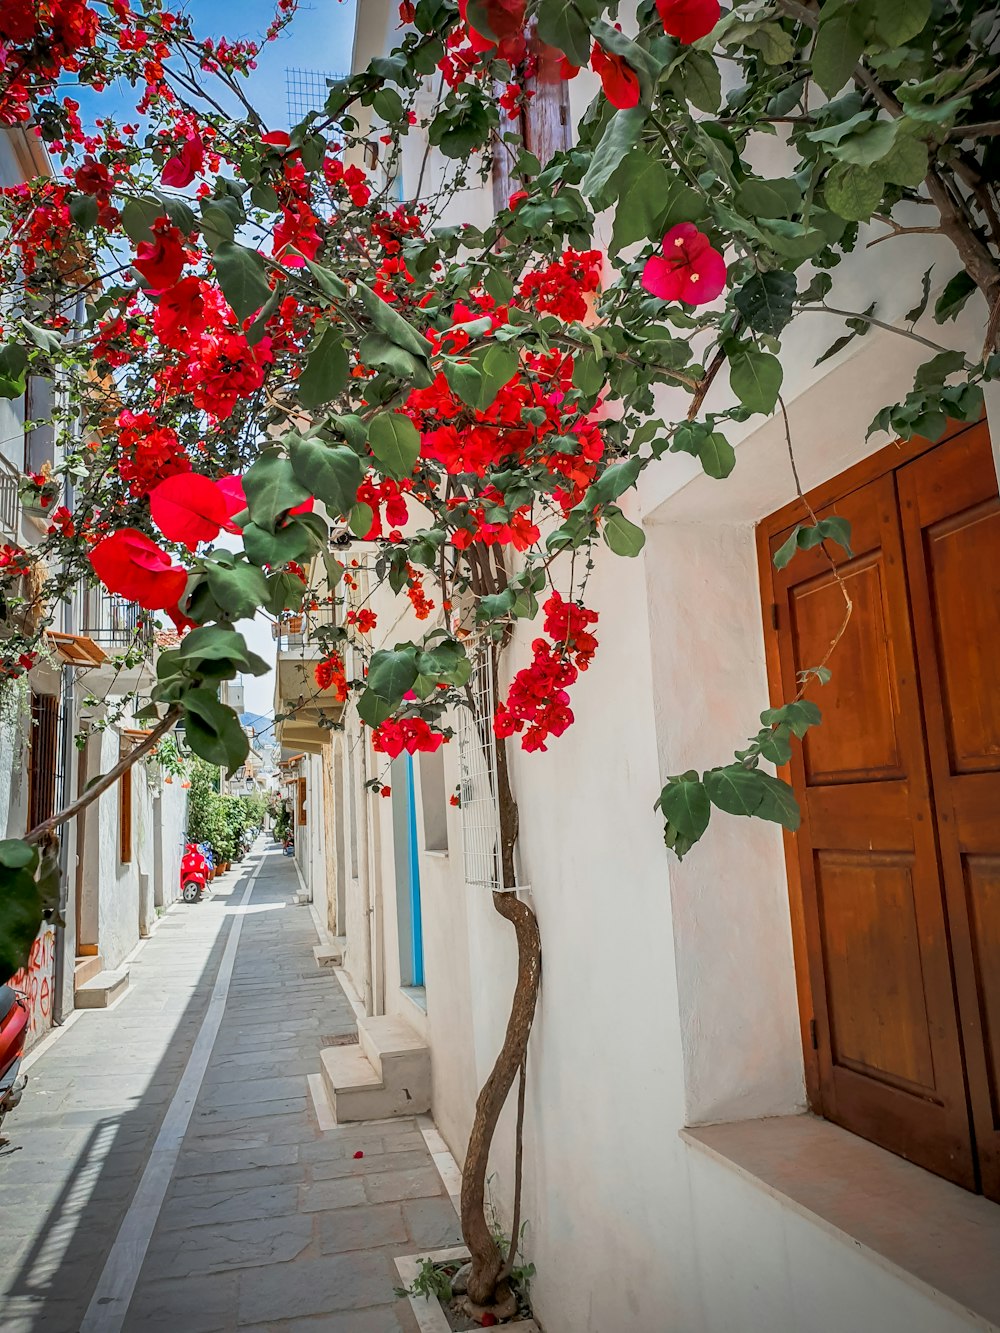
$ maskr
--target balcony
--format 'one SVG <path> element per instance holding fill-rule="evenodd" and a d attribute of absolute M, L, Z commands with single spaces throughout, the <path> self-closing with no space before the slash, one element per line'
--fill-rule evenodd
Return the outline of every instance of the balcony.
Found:
<path fill-rule="evenodd" d="M 18 542 L 19 503 L 18 488 L 20 476 L 17 470 L 7 459 L 0 455 L 0 539 L 9 542 Z"/>
<path fill-rule="evenodd" d="M 315 677 L 315 665 L 328 653 L 321 636 L 316 633 L 317 627 L 335 624 L 335 608 L 328 603 L 315 611 L 299 614 L 284 614 L 271 628 L 277 646 L 274 703 L 275 714 L 291 714 L 276 724 L 276 735 L 281 744 L 317 754 L 330 742 L 330 727 L 321 724 L 339 721 L 344 707 L 332 689 L 320 689 Z"/>
<path fill-rule="evenodd" d="M 89 637 L 110 653 L 122 653 L 132 649 L 148 653 L 152 648 L 155 627 L 152 613 L 98 586 L 90 586 L 81 579 L 78 598 L 78 632 Z"/>

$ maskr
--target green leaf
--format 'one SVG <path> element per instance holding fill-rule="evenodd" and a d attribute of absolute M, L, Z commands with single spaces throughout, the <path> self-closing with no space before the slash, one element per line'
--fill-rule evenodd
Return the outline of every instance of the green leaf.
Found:
<path fill-rule="evenodd" d="M 267 595 L 263 605 L 270 614 L 277 615 L 284 611 L 296 612 L 301 610 L 305 586 L 298 575 L 285 571 L 280 571 L 266 578 Z"/>
<path fill-rule="evenodd" d="M 30 869 L 33 873 L 38 864 L 39 854 L 35 846 L 17 838 L 0 839 L 0 865 L 12 870 Z"/>
<path fill-rule="evenodd" d="M 686 57 L 676 70 L 672 84 L 678 88 L 681 97 L 699 110 L 711 115 L 718 110 L 722 95 L 720 70 L 714 58 L 708 52 L 688 47 Z"/>
<path fill-rule="evenodd" d="M 166 217 L 166 211 L 161 201 L 147 196 L 138 199 L 132 198 L 127 199 L 122 210 L 122 228 L 131 241 L 136 244 L 152 240 L 151 226 L 157 219 Z"/>
<path fill-rule="evenodd" d="M 25 318 L 21 318 L 20 323 L 33 343 L 42 350 L 51 355 L 56 355 L 60 352 L 62 345 L 58 335 L 53 332 L 33 323 Z"/>
<path fill-rule="evenodd" d="M 341 333 L 329 326 L 310 353 L 305 367 L 297 382 L 297 390 L 300 402 L 307 408 L 313 408 L 336 397 L 347 384 L 349 364 L 348 352 Z"/>
<path fill-rule="evenodd" d="M 27 351 L 18 345 L 0 346 L 0 398 L 14 399 L 21 396 L 26 391 L 28 356 Z"/>
<path fill-rule="evenodd" d="M 0 874 L 0 972 L 5 978 L 11 976 L 27 962 L 31 947 L 42 923 L 44 904 L 42 894 L 33 874 L 27 868 L 19 869 L 5 867 Z"/>
<path fill-rule="evenodd" d="M 867 220 L 880 204 L 884 190 L 884 177 L 879 167 L 863 167 L 848 163 L 837 163 L 825 178 L 824 191 L 827 205 L 839 216 L 849 221 Z"/>
<path fill-rule="evenodd" d="M 853 134 L 844 139 L 836 148 L 831 149 L 831 154 L 839 160 L 861 166 L 870 166 L 886 157 L 896 144 L 897 122 L 888 120 L 864 122 L 865 131 Z"/>
<path fill-rule="evenodd" d="M 198 674 L 215 680 L 230 679 L 241 672 L 254 675 L 268 674 L 270 665 L 249 649 L 242 634 L 226 625 L 212 624 L 197 627 L 185 636 L 176 652 L 177 663 L 190 673 L 192 669 Z"/>
<path fill-rule="evenodd" d="M 537 35 L 545 42 L 566 54 L 570 61 L 577 66 L 586 66 L 589 62 L 592 43 L 588 20 L 596 16 L 597 8 L 592 0 L 584 0 L 583 4 L 575 0 L 540 0 L 537 11 Z"/>
<path fill-rule="evenodd" d="M 861 15 L 855 7 L 840 9 L 825 20 L 822 15 L 830 11 L 826 5 L 821 13 L 820 23 L 812 56 L 813 77 L 828 97 L 833 98 L 850 79 L 864 51 L 865 26 Z"/>
<path fill-rule="evenodd" d="M 247 523 L 242 532 L 245 553 L 254 564 L 275 566 L 294 561 L 300 561 L 315 553 L 320 548 L 317 536 L 307 524 L 296 518 L 289 521 L 273 532 L 253 522 Z"/>
<path fill-rule="evenodd" d="M 357 502 L 352 509 L 348 521 L 349 530 L 359 538 L 364 539 L 371 529 L 374 522 L 374 512 L 368 504 L 361 502 Z"/>
<path fill-rule="evenodd" d="M 706 474 L 716 479 L 724 479 L 734 470 L 736 458 L 734 448 L 720 432 L 710 432 L 698 436 L 697 445 L 697 453 Z"/>
<path fill-rule="evenodd" d="M 421 442 L 419 433 L 408 416 L 396 412 L 379 414 L 369 425 L 368 442 L 381 469 L 392 478 L 399 480 L 410 476 L 419 456 Z"/>
<path fill-rule="evenodd" d="M 357 701 L 357 710 L 359 718 L 370 727 L 375 728 L 391 716 L 395 706 L 376 694 L 371 689 L 367 689 L 362 692 Z"/>
<path fill-rule="evenodd" d="M 269 448 L 261 453 L 244 475 L 244 487 L 252 521 L 269 532 L 274 532 L 279 517 L 309 499 L 312 493 L 296 476 L 291 462 L 275 448 Z"/>
<path fill-rule="evenodd" d="M 356 292 L 370 317 L 375 328 L 385 335 L 389 340 L 418 358 L 427 361 L 432 351 L 431 344 L 391 306 L 359 280 L 356 284 Z"/>
<path fill-rule="evenodd" d="M 368 689 L 395 707 L 411 687 L 418 673 L 414 647 L 397 650 L 381 650 L 374 653 L 370 662 L 367 680 Z"/>
<path fill-rule="evenodd" d="M 69 207 L 70 215 L 75 225 L 84 231 L 89 231 L 97 223 L 99 207 L 96 197 L 89 195 L 75 195 L 70 200 Z"/>
<path fill-rule="evenodd" d="M 897 133 L 894 146 L 879 163 L 879 169 L 887 181 L 899 185 L 914 188 L 920 185 L 928 174 L 930 163 L 929 151 L 926 143 L 913 136 Z"/>
<path fill-rule="evenodd" d="M 921 286 L 921 297 L 917 304 L 904 315 L 904 320 L 911 325 L 916 323 L 924 314 L 928 304 L 931 282 L 931 277 L 934 265 L 932 264 L 923 274 Z"/>
<path fill-rule="evenodd" d="M 849 557 L 854 555 L 850 544 L 851 528 L 849 521 L 838 516 L 831 516 L 810 525 L 796 525 L 789 536 L 773 556 L 773 565 L 779 570 L 784 569 L 797 551 L 811 549 L 821 544 L 825 540 L 833 540 L 843 548 Z"/>
<path fill-rule="evenodd" d="M 657 805 L 674 836 L 669 843 L 680 860 L 702 836 L 708 827 L 711 815 L 711 802 L 703 782 L 695 776 L 684 776 L 671 779 L 661 792 Z"/>
<path fill-rule="evenodd" d="M 793 832 L 798 829 L 801 821 L 801 813 L 792 788 L 785 782 L 765 772 L 754 770 L 762 792 L 761 799 L 754 813 L 755 817 L 776 823 Z"/>
<path fill-rule="evenodd" d="M 296 480 L 324 504 L 331 515 L 349 515 L 356 501 L 358 487 L 363 480 L 364 466 L 358 455 L 348 445 L 331 445 L 313 437 L 290 439 L 289 446 L 291 466 Z"/>
<path fill-rule="evenodd" d="M 238 561 L 231 566 L 209 559 L 205 566 L 209 589 L 216 602 L 233 619 L 252 618 L 267 598 L 267 583 L 261 570 L 254 564 Z"/>
<path fill-rule="evenodd" d="M 473 362 L 461 361 L 446 356 L 442 361 L 442 368 L 446 379 L 453 392 L 469 407 L 475 407 L 482 391 L 482 374 Z"/>
<path fill-rule="evenodd" d="M 901 47 L 923 31 L 930 17 L 932 7 L 931 0 L 876 0 L 875 13 L 875 32 L 888 48 Z"/>
<path fill-rule="evenodd" d="M 593 504 L 612 502 L 634 485 L 642 469 L 642 460 L 637 456 L 625 461 L 613 464 L 593 483 L 583 504 L 589 509 Z"/>
<path fill-rule="evenodd" d="M 745 212 L 757 218 L 790 218 L 802 207 L 802 193 L 797 183 L 791 179 L 761 179 L 751 178 L 740 185 L 736 196 L 738 206 Z"/>
<path fill-rule="evenodd" d="M 760 720 L 767 727 L 786 725 L 800 741 L 809 729 L 821 722 L 821 711 L 817 705 L 811 701 L 802 699 L 774 708 L 768 709 L 760 714 Z"/>
<path fill-rule="evenodd" d="M 965 369 L 965 356 L 960 350 L 946 350 L 929 359 L 918 368 L 914 378 L 914 388 L 919 390 L 943 385 L 949 375 Z"/>
<path fill-rule="evenodd" d="M 307 268 L 314 278 L 324 294 L 334 300 L 342 299 L 348 295 L 348 289 L 345 283 L 331 270 L 303 256 Z"/>
<path fill-rule="evenodd" d="M 773 354 L 746 349 L 730 356 L 730 386 L 737 397 L 751 412 L 769 414 L 775 409 L 783 378 L 781 362 Z"/>
<path fill-rule="evenodd" d="M 516 347 L 497 344 L 490 347 L 480 361 L 481 377 L 481 384 L 478 398 L 475 405 L 479 411 L 487 411 L 492 405 L 503 388 L 507 386 L 517 372 L 519 364 L 519 354 Z"/>
<path fill-rule="evenodd" d="M 741 764 L 733 764 L 711 770 L 704 775 L 704 784 L 712 804 L 726 813 L 748 817 L 756 813 L 763 798 L 763 789 L 759 782 L 761 775 L 758 770 L 746 768 Z"/>
<path fill-rule="evenodd" d="M 645 535 L 641 528 L 632 523 L 619 510 L 610 510 L 601 530 L 604 541 L 616 555 L 631 558 L 637 556 L 645 545 Z"/>
<path fill-rule="evenodd" d="M 244 762 L 249 751 L 249 742 L 237 715 L 231 708 L 220 703 L 210 690 L 187 690 L 182 700 L 186 740 L 194 752 L 209 763 L 225 767 L 230 775 Z"/>
<path fill-rule="evenodd" d="M 599 207 L 605 206 L 614 194 L 606 189 L 614 173 L 639 141 L 647 118 L 647 108 L 639 106 L 617 111 L 611 118 L 591 157 L 587 171 L 580 186 L 581 192 Z"/>
<path fill-rule="evenodd" d="M 234 242 L 224 242 L 217 247 L 213 255 L 213 263 L 222 291 L 237 317 L 241 321 L 253 315 L 261 308 L 271 295 L 271 290 L 266 279 L 263 259 L 257 252 Z"/>
<path fill-rule="evenodd" d="M 977 285 L 964 267 L 947 283 L 935 305 L 934 315 L 936 322 L 941 323 L 955 319 L 964 307 L 970 297 L 977 289 Z"/>
<path fill-rule="evenodd" d="M 733 296 L 734 304 L 750 329 L 760 333 L 775 336 L 779 335 L 791 319 L 797 286 L 795 274 L 779 269 L 753 275 Z"/>

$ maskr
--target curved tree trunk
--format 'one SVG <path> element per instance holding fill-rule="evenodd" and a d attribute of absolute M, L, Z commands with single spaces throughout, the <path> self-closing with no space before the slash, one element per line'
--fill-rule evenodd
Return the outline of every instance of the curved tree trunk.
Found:
<path fill-rule="evenodd" d="M 540 936 L 535 912 L 515 895 L 514 850 L 518 834 L 518 810 L 511 791 L 505 741 L 497 741 L 497 779 L 500 832 L 500 868 L 505 891 L 493 893 L 494 909 L 514 926 L 518 952 L 517 979 L 503 1045 L 492 1070 L 479 1094 L 463 1172 L 461 1200 L 461 1228 L 473 1262 L 467 1288 L 469 1299 L 477 1305 L 491 1305 L 506 1294 L 505 1263 L 510 1256 L 503 1254 L 490 1230 L 486 1216 L 486 1187 L 490 1150 L 499 1117 L 516 1078 L 523 1067 L 538 994 L 541 968 Z M 496 652 L 491 653 L 491 666 L 496 686 Z M 511 1240 L 512 1251 L 516 1244 L 516 1235 Z"/>

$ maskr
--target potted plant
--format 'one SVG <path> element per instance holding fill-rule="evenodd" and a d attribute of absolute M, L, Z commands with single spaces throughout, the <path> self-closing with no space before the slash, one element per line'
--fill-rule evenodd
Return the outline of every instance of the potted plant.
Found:
<path fill-rule="evenodd" d="M 47 518 L 55 507 L 61 494 L 62 486 L 60 479 L 52 475 L 51 465 L 47 460 L 38 473 L 24 473 L 18 487 L 19 497 L 25 513 L 34 518 Z"/>

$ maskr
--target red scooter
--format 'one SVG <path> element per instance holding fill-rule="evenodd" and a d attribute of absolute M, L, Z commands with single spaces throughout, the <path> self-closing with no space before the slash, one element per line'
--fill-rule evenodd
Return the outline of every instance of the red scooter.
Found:
<path fill-rule="evenodd" d="M 27 1080 L 23 1077 L 18 1079 L 22 1054 L 26 1039 L 29 1017 L 27 1002 L 23 996 L 7 984 L 0 987 L 0 1129 L 6 1115 L 18 1106 Z M 0 1146 L 8 1141 L 0 1132 Z"/>
<path fill-rule="evenodd" d="M 185 902 L 192 903 L 200 901 L 203 896 L 209 881 L 210 873 L 209 863 L 196 844 L 188 843 L 185 849 L 185 854 L 181 862 L 180 876 L 182 897 Z"/>

